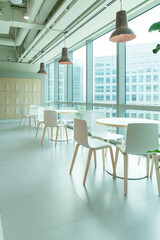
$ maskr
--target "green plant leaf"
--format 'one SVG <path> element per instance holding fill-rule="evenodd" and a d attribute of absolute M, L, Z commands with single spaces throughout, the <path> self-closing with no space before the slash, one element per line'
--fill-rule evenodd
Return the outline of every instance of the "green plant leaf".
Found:
<path fill-rule="evenodd" d="M 154 150 L 152 151 L 148 151 L 145 153 L 160 153 L 160 150 Z"/>
<path fill-rule="evenodd" d="M 160 49 L 160 44 L 157 44 L 156 48 L 152 50 L 155 55 Z"/>
<path fill-rule="evenodd" d="M 160 22 L 155 22 L 157 23 L 153 23 L 150 27 L 148 31 L 150 32 L 158 30 L 159 32 L 160 30 Z"/>

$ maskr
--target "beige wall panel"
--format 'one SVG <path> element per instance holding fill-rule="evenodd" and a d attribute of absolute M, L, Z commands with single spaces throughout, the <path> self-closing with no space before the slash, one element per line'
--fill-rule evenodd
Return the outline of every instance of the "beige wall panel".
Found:
<path fill-rule="evenodd" d="M 15 91 L 20 91 L 18 92 L 24 91 L 24 79 L 18 78 L 17 78 L 15 80 Z"/>
<path fill-rule="evenodd" d="M 32 92 L 24 92 L 23 95 L 23 101 L 24 105 L 28 105 L 32 104 Z"/>
<path fill-rule="evenodd" d="M 6 106 L 5 111 L 6 120 L 7 119 L 14 119 L 14 106 Z"/>
<path fill-rule="evenodd" d="M 0 119 L 5 119 L 5 106 L 0 106 Z"/>
<path fill-rule="evenodd" d="M 4 92 L 5 90 L 5 78 L 0 78 L 0 92 Z"/>
<path fill-rule="evenodd" d="M 14 117 L 15 119 L 19 119 L 21 116 L 21 105 L 18 105 L 14 107 Z"/>
<path fill-rule="evenodd" d="M 5 97 L 6 93 L 4 92 L 0 92 L 0 106 L 4 106 L 5 104 Z"/>
<path fill-rule="evenodd" d="M 14 105 L 14 97 L 15 93 L 13 92 L 6 92 L 5 97 L 5 102 L 6 106 L 9 105 L 7 106 L 11 105 Z"/>
<path fill-rule="evenodd" d="M 24 79 L 24 91 L 27 92 L 32 92 L 33 84 L 33 80 L 31 79 Z"/>
<path fill-rule="evenodd" d="M 41 96 L 40 92 L 38 93 L 33 93 L 33 102 L 32 100 L 33 105 L 41 105 Z"/>
<path fill-rule="evenodd" d="M 15 84 L 14 86 L 15 83 L 15 79 L 13 78 L 6 78 L 6 80 L 5 87 L 6 91 L 14 91 L 15 90 L 14 88 Z"/>
<path fill-rule="evenodd" d="M 39 79 L 33 79 L 33 92 L 40 92 L 41 90 L 41 80 Z"/>
<path fill-rule="evenodd" d="M 23 105 L 24 103 L 24 98 L 23 97 L 24 93 L 22 92 L 15 92 L 14 101 L 15 99 L 14 104 L 17 105 Z"/>

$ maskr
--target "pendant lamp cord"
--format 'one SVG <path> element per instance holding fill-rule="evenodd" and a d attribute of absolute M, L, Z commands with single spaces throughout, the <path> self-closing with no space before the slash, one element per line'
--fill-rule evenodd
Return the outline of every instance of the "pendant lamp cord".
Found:
<path fill-rule="evenodd" d="M 120 10 L 122 10 L 122 0 L 120 0 Z"/>
<path fill-rule="evenodd" d="M 64 34 L 64 47 L 66 47 L 66 35 L 67 31 L 65 31 Z"/>

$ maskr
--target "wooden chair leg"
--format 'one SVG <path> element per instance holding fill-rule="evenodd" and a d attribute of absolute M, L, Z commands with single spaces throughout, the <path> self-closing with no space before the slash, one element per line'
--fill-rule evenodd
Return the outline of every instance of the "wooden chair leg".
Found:
<path fill-rule="evenodd" d="M 150 155 L 147 155 L 146 158 L 146 167 L 147 165 L 146 171 L 146 175 L 148 179 L 149 176 L 149 169 L 150 159 Z"/>
<path fill-rule="evenodd" d="M 36 138 L 37 136 L 39 131 L 40 123 L 39 121 L 37 127 Z"/>
<path fill-rule="evenodd" d="M 124 154 L 124 195 L 127 195 L 128 183 L 128 155 L 126 154 Z"/>
<path fill-rule="evenodd" d="M 160 174 L 159 170 L 160 172 L 159 167 L 158 156 L 154 154 L 153 157 L 155 165 L 156 176 L 157 180 L 158 192 L 160 196 Z"/>
<path fill-rule="evenodd" d="M 154 160 L 154 156 L 152 154 L 152 160 L 150 173 L 150 178 L 152 178 L 153 172 Z"/>
<path fill-rule="evenodd" d="M 45 125 L 42 138 L 41 143 L 42 146 L 43 142 L 46 130 L 46 126 Z"/>
<path fill-rule="evenodd" d="M 36 128 L 36 120 L 34 116 L 33 117 L 35 126 Z"/>
<path fill-rule="evenodd" d="M 57 144 L 57 140 L 59 131 L 59 127 L 57 126 L 56 135 L 55 144 L 55 148 Z"/>
<path fill-rule="evenodd" d="M 115 169 L 116 171 L 117 163 L 118 159 L 119 151 L 118 147 L 116 147 L 115 160 Z"/>
<path fill-rule="evenodd" d="M 26 118 L 25 116 L 24 127 L 25 127 L 26 122 Z"/>
<path fill-rule="evenodd" d="M 87 175 L 90 162 L 92 153 L 92 149 L 90 149 L 88 154 L 88 158 L 86 168 L 84 177 L 83 181 L 83 185 L 85 185 L 85 183 Z"/>
<path fill-rule="evenodd" d="M 80 144 L 76 144 L 76 146 L 73 157 L 72 161 L 69 172 L 71 174 L 74 164 L 77 154 L 79 146 L 80 146 Z"/>
<path fill-rule="evenodd" d="M 21 126 L 22 118 L 24 117 L 21 117 L 19 124 L 19 129 Z"/>
<path fill-rule="evenodd" d="M 109 147 L 111 159 L 112 163 L 113 171 L 113 177 L 116 178 L 116 172 L 114 159 L 112 147 Z"/>
<path fill-rule="evenodd" d="M 96 150 L 94 150 L 94 164 L 96 169 L 97 164 L 96 161 L 97 163 L 96 158 Z"/>
<path fill-rule="evenodd" d="M 29 117 L 29 125 L 31 128 L 31 117 Z"/>
<path fill-rule="evenodd" d="M 65 126 L 65 131 L 67 142 L 68 144 L 68 137 L 67 126 Z"/>
<path fill-rule="evenodd" d="M 49 128 L 50 127 L 47 127 L 48 137 L 48 141 L 50 139 Z"/>
<path fill-rule="evenodd" d="M 103 169 L 105 169 L 105 156 L 104 147 L 102 150 L 102 159 L 103 165 Z"/>
<path fill-rule="evenodd" d="M 53 140 L 53 127 L 51 127 L 51 140 Z"/>

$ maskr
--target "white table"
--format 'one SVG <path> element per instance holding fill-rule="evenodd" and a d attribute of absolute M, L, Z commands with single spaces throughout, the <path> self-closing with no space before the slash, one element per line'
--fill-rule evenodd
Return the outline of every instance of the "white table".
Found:
<path fill-rule="evenodd" d="M 54 109 L 52 110 L 56 111 L 57 114 L 60 114 L 60 122 L 58 123 L 63 123 L 62 114 L 76 113 L 79 111 L 72 109 Z M 56 141 L 66 141 L 66 138 L 64 138 L 62 133 L 62 129 L 60 127 L 60 138 Z M 51 137 L 53 141 L 55 140 Z M 72 138 L 68 139 L 68 140 L 72 140 L 70 139 Z M 52 136 L 52 133 L 51 134 Z"/>
<path fill-rule="evenodd" d="M 97 119 L 97 123 L 102 125 L 114 127 L 122 127 L 127 128 L 128 124 L 133 123 L 155 123 L 160 125 L 160 122 L 155 120 L 146 119 L 132 118 L 104 118 L 102 119 Z"/>
<path fill-rule="evenodd" d="M 103 125 L 113 127 L 122 127 L 126 129 L 127 129 L 128 124 L 133 123 L 155 123 L 159 125 L 160 125 L 160 122 L 155 120 L 146 119 L 132 118 L 104 118 L 102 119 L 97 119 L 96 123 Z M 134 160 L 134 165 L 133 163 L 131 168 L 128 168 L 132 170 L 131 174 L 129 171 L 129 175 L 128 179 L 130 180 L 141 179 L 148 177 L 146 175 L 146 173 L 143 168 L 142 168 L 137 164 L 137 160 L 136 163 Z M 120 161 L 117 162 L 121 164 L 118 164 L 117 169 L 117 177 L 119 178 L 123 178 L 123 171 L 122 166 L 124 165 L 120 163 L 122 162 Z M 106 171 L 111 175 L 112 170 L 110 166 L 108 166 Z"/>

